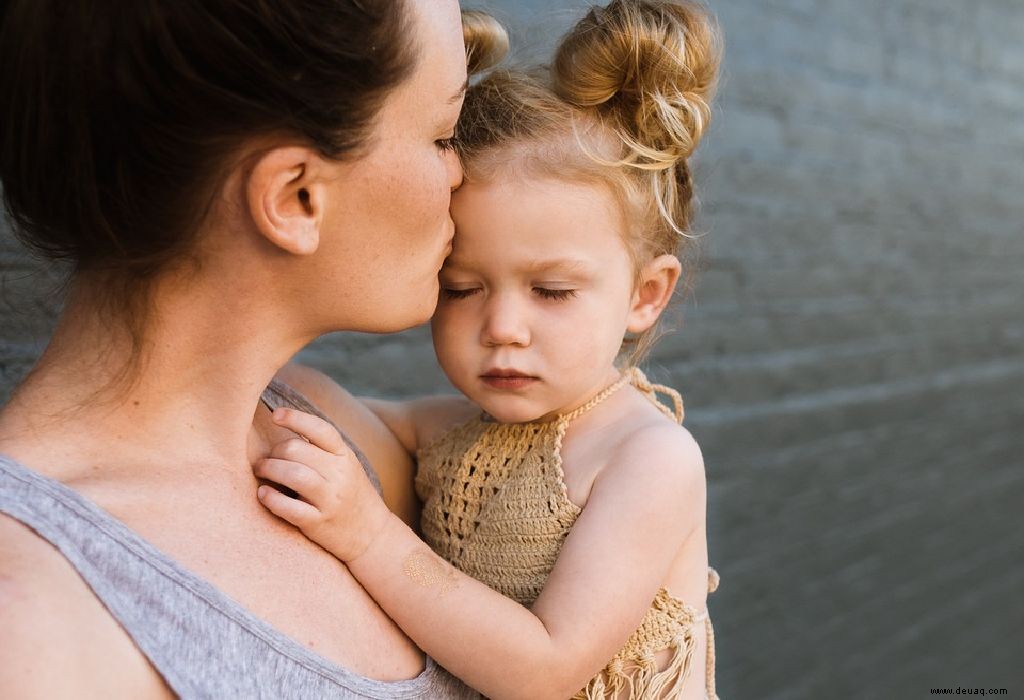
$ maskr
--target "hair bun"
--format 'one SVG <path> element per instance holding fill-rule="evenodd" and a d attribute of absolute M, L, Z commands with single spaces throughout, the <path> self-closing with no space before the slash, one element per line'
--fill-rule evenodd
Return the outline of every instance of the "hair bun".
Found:
<path fill-rule="evenodd" d="M 709 123 L 721 52 L 721 41 L 717 25 L 705 7 L 689 0 L 613 0 L 605 7 L 592 9 L 562 40 L 553 63 L 553 87 L 560 97 L 580 107 L 595 109 L 618 133 L 631 152 L 630 162 L 639 167 L 654 169 L 668 168 L 693 153 Z"/>
<path fill-rule="evenodd" d="M 463 35 L 466 49 L 468 74 L 472 75 L 493 67 L 503 59 L 509 50 L 509 39 L 506 29 L 494 18 L 485 12 L 465 9 L 462 14 Z"/>

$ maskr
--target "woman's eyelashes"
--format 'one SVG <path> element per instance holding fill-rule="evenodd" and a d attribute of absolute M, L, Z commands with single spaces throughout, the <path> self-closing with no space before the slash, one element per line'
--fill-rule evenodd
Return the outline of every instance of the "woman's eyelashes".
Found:
<path fill-rule="evenodd" d="M 453 136 L 446 138 L 436 140 L 435 143 L 441 152 L 455 150 L 458 142 L 457 137 L 453 135 Z"/>

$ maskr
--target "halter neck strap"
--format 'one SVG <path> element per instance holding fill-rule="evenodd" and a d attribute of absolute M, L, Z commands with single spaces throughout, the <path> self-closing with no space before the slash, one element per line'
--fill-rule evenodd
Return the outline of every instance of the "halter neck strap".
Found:
<path fill-rule="evenodd" d="M 664 385 L 651 383 L 639 368 L 631 367 L 627 372 L 631 378 L 631 383 L 668 417 L 681 425 L 685 414 L 683 400 L 679 392 L 672 388 Z M 671 410 L 656 398 L 659 393 L 667 396 L 673 402 Z"/>
<path fill-rule="evenodd" d="M 627 384 L 631 384 L 648 398 L 665 415 L 676 422 L 681 424 L 684 416 L 684 406 L 680 393 L 670 387 L 658 384 L 652 384 L 638 367 L 630 367 L 623 372 L 621 377 L 596 395 L 587 402 L 573 410 L 559 417 L 560 422 L 567 423 L 571 421 L 595 407 Z M 672 400 L 673 406 L 671 410 L 657 399 L 658 392 L 666 395 Z"/>
<path fill-rule="evenodd" d="M 593 397 L 586 403 L 567 413 L 560 416 L 559 420 L 566 423 L 571 421 L 595 407 L 628 383 L 630 379 L 629 371 L 622 374 L 617 380 Z"/>

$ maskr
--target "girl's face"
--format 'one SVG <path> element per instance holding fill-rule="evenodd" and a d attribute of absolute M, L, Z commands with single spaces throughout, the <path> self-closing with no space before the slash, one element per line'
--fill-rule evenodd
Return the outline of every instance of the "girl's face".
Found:
<path fill-rule="evenodd" d="M 500 179 L 495 182 L 467 183 L 452 196 L 452 212 L 457 232 L 452 253 L 440 272 L 441 292 L 432 327 L 435 349 L 441 366 L 454 386 L 500 422 L 546 420 L 579 406 L 617 377 L 614 362 L 631 319 L 634 275 L 631 259 L 621 234 L 621 214 L 611 194 L 599 186 L 546 179 Z"/>

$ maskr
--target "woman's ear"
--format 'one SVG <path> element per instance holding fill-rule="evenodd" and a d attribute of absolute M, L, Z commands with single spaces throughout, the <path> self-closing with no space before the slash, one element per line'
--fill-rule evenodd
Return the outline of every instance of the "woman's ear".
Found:
<path fill-rule="evenodd" d="M 627 332 L 640 333 L 652 327 L 671 299 L 681 273 L 681 263 L 675 256 L 666 254 L 655 258 L 645 265 L 641 271 L 627 320 Z"/>
<path fill-rule="evenodd" d="M 325 203 L 325 193 L 322 181 L 323 159 L 308 148 L 293 146 L 272 149 L 262 154 L 250 172 L 246 188 L 246 194 L 249 211 L 258 231 L 275 246 L 295 255 L 310 255 L 319 247 L 320 231 Z"/>

